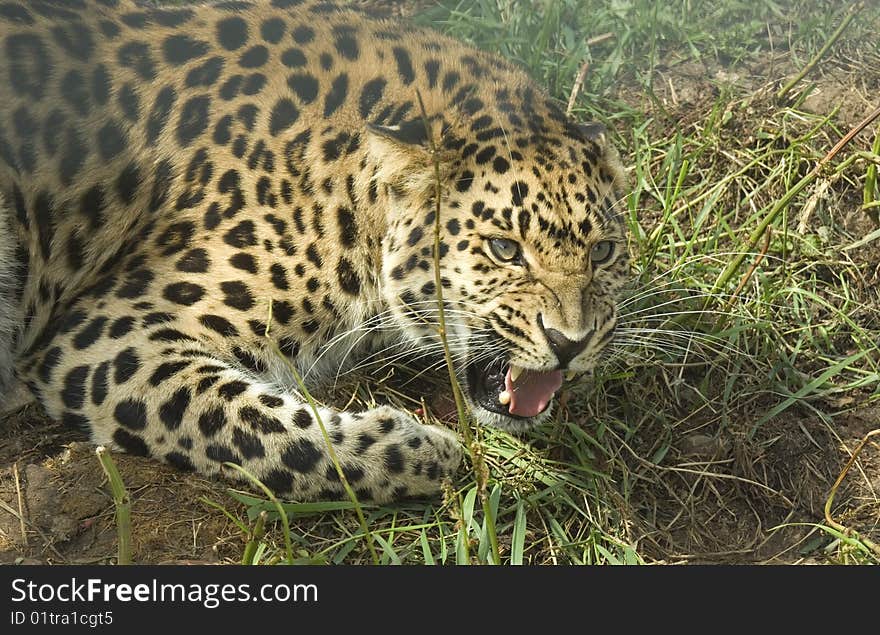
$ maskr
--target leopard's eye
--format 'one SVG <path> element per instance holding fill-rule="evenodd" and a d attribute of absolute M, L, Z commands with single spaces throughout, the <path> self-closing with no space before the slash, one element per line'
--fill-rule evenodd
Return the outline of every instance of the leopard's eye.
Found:
<path fill-rule="evenodd" d="M 521 249 L 519 244 L 512 240 L 500 238 L 494 238 L 489 240 L 489 246 L 492 253 L 500 262 L 513 262 L 519 260 L 521 256 Z"/>
<path fill-rule="evenodd" d="M 609 240 L 603 240 L 596 243 L 592 248 L 590 256 L 591 262 L 595 265 L 600 265 L 609 261 L 614 254 L 615 248 L 614 242 Z"/>

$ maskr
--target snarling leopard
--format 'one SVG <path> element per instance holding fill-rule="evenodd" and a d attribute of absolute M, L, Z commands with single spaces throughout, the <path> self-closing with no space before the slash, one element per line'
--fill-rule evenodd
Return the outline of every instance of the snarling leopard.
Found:
<path fill-rule="evenodd" d="M 384 404 L 356 413 L 307 403 L 297 373 L 320 398 L 322 377 L 340 373 L 351 360 L 408 349 L 417 354 L 440 354 L 440 309 L 457 378 L 476 422 L 518 432 L 547 419 L 565 371 L 590 372 L 612 339 L 617 319 L 615 296 L 629 275 L 625 227 L 617 204 L 624 182 L 619 159 L 601 124 L 573 122 L 521 69 L 433 31 L 365 16 L 325 2 L 256 0 L 160 8 L 126 0 L 3 0 L 0 11 L 0 383 L 23 382 L 53 419 L 88 430 L 94 442 L 207 474 L 218 474 L 229 461 L 243 467 L 280 495 L 302 500 L 343 496 L 341 473 L 360 497 L 381 501 L 434 494 L 461 461 L 457 434 Z"/>

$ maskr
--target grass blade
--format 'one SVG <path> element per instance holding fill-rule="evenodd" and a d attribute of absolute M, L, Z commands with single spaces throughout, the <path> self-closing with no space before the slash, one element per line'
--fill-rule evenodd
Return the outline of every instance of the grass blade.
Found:
<path fill-rule="evenodd" d="M 517 501 L 514 524 L 511 541 L 511 565 L 523 565 L 524 548 L 526 533 L 526 519 L 525 508 L 522 500 Z"/>

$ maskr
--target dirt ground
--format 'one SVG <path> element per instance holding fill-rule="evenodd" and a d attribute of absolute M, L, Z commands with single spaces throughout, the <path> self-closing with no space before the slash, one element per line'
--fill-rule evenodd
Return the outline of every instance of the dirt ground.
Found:
<path fill-rule="evenodd" d="M 864 394 L 840 398 L 833 426 L 797 407 L 763 426 L 755 439 L 732 432 L 721 436 L 698 430 L 683 431 L 673 445 L 681 467 L 692 456 L 694 469 L 679 469 L 645 480 L 645 487 L 665 489 L 664 499 L 681 503 L 658 508 L 629 507 L 626 511 L 636 543 L 650 558 L 666 562 L 737 562 L 824 563 L 831 551 L 828 536 L 814 527 L 824 518 L 823 507 L 839 475 L 864 435 L 880 427 L 880 405 L 868 405 Z M 0 420 L 0 563 L 111 563 L 116 557 L 115 513 L 104 476 L 85 434 L 48 420 L 37 405 L 31 404 Z M 114 457 L 132 497 L 133 559 L 137 563 L 232 562 L 240 557 L 245 539 L 233 523 L 204 501 L 213 501 L 240 514 L 241 506 L 227 495 L 228 484 L 180 473 L 149 460 L 118 454 Z M 688 62 L 659 68 L 655 90 L 669 113 L 680 122 L 704 114 L 721 79 L 747 90 L 762 90 L 772 78 L 786 75 L 784 57 L 768 56 L 733 73 L 701 63 Z M 836 521 L 880 543 L 880 437 L 873 437 L 836 491 L 832 513 Z M 822 114 L 840 104 L 837 120 L 842 130 L 854 125 L 875 106 L 880 73 L 866 74 L 862 64 L 836 64 L 810 78 L 817 85 L 801 107 Z M 880 285 L 880 252 L 867 247 L 851 255 L 877 270 L 867 282 Z M 854 236 L 871 232 L 862 214 L 846 220 Z M 720 467 L 730 478 L 705 481 L 700 471 Z M 635 107 L 645 106 L 645 96 L 634 89 L 630 100 Z M 638 477 L 639 461 L 633 460 L 633 474 Z M 644 500 L 659 500 L 656 490 Z"/>
<path fill-rule="evenodd" d="M 824 506 L 838 476 L 864 436 L 879 425 L 880 408 L 863 408 L 834 419 L 833 428 L 814 417 L 792 413 L 766 424 L 754 440 L 734 435 L 685 435 L 675 443 L 679 461 L 676 469 L 652 478 L 643 493 L 646 500 L 667 502 L 661 509 L 640 509 L 634 518 L 643 553 L 665 563 L 764 563 L 787 564 L 843 562 L 838 544 L 815 525 L 824 521 Z M 866 446 L 836 491 L 831 515 L 835 521 L 876 542 L 880 535 L 880 443 Z"/>

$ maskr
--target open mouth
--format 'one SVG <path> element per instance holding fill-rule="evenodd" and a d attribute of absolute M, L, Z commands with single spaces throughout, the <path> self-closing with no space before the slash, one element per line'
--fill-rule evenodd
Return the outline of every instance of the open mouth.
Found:
<path fill-rule="evenodd" d="M 505 362 L 497 362 L 483 369 L 471 364 L 467 370 L 467 379 L 470 395 L 473 401 L 483 408 L 497 414 L 518 419 L 528 419 L 538 416 L 546 410 L 562 383 L 563 376 L 561 371 L 537 371 L 525 369 Z"/>

